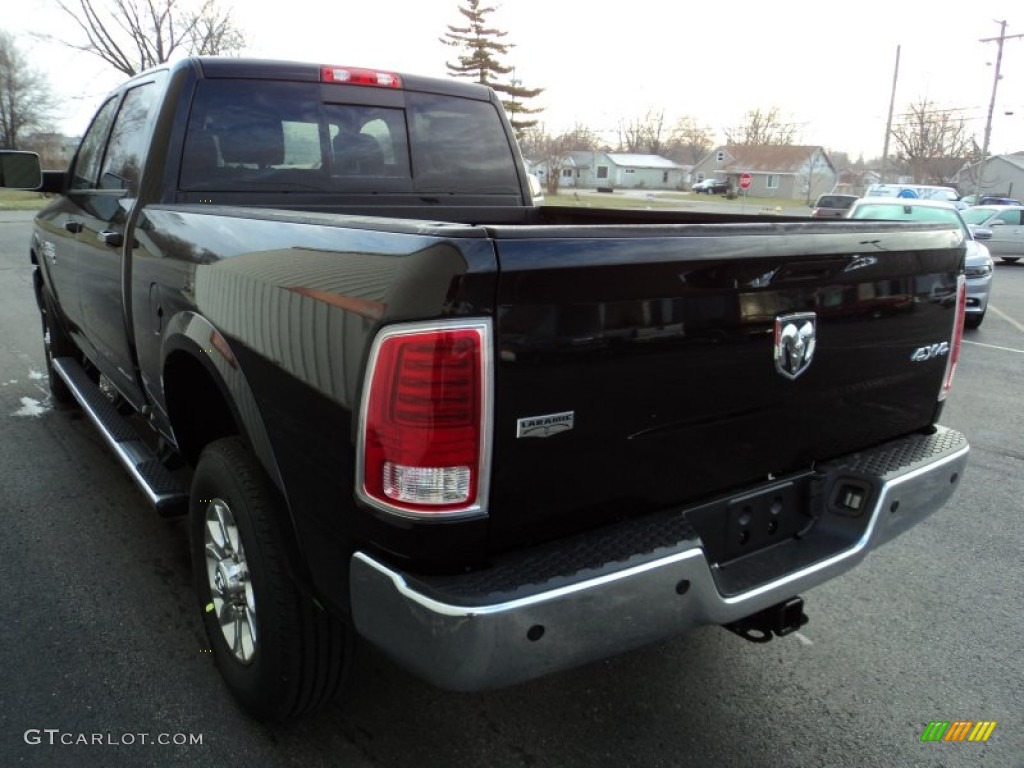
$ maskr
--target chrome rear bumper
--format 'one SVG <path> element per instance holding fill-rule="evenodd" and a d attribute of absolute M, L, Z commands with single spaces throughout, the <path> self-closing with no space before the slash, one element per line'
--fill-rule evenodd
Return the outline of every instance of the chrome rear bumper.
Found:
<path fill-rule="evenodd" d="M 469 597 L 450 579 L 442 586 L 396 570 L 362 551 L 354 553 L 350 564 L 353 619 L 358 632 L 416 675 L 444 689 L 479 690 L 512 684 L 624 652 L 701 626 L 733 622 L 788 599 L 852 568 L 870 551 L 927 517 L 949 499 L 965 467 L 970 447 L 962 434 L 939 427 L 934 435 L 909 437 L 829 464 L 826 470 L 843 475 L 872 478 L 878 491 L 855 540 L 843 548 L 736 594 L 724 594 L 700 539 L 694 536 L 648 552 L 644 558 L 626 557 L 598 568 L 587 568 L 547 581 L 548 586 L 524 583 L 520 589 L 504 587 Z"/>

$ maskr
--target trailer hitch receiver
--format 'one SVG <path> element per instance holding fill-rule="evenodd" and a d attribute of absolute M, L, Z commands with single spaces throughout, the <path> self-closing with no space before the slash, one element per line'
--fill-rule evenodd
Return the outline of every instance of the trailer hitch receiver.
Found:
<path fill-rule="evenodd" d="M 773 636 L 784 636 L 797 630 L 808 622 L 808 618 L 803 612 L 804 600 L 799 597 L 795 597 L 765 609 L 752 615 L 725 625 L 726 629 L 752 642 L 762 643 L 769 642 Z"/>

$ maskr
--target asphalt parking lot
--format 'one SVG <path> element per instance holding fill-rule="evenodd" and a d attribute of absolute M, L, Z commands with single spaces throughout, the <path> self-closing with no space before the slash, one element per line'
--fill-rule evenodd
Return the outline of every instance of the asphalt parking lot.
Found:
<path fill-rule="evenodd" d="M 30 213 L 0 215 L 0 592 L 0 766 L 180 765 L 457 767 L 680 766 L 1024 766 L 1024 448 L 1024 265 L 997 264 L 990 313 L 981 329 L 967 332 L 957 380 L 942 422 L 965 432 L 973 443 L 971 461 L 953 501 L 918 527 L 872 555 L 856 570 L 804 595 L 811 621 L 798 635 L 757 646 L 715 627 L 614 659 L 508 689 L 475 695 L 440 692 L 410 677 L 373 651 L 359 653 L 353 694 L 346 703 L 289 726 L 264 726 L 251 721 L 235 707 L 216 674 L 192 603 L 184 526 L 156 518 L 89 424 L 77 413 L 56 411 L 48 404 L 40 336 L 27 261 Z M 997 721 L 987 743 L 922 743 L 922 731 L 933 720 Z"/>

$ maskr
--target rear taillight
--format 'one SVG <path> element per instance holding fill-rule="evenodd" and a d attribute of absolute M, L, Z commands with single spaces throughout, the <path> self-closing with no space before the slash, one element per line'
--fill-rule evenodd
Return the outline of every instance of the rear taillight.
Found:
<path fill-rule="evenodd" d="M 489 476 L 491 375 L 490 322 L 486 321 L 417 323 L 387 327 L 375 340 L 368 363 L 362 402 L 357 465 L 360 498 L 378 509 L 408 517 L 424 519 L 484 515 Z"/>
<path fill-rule="evenodd" d="M 939 395 L 939 401 L 945 400 L 951 389 L 958 362 L 963 337 L 966 308 L 966 279 L 963 274 L 958 276 L 956 314 L 950 346 L 950 353 L 948 357 L 943 383 Z"/>

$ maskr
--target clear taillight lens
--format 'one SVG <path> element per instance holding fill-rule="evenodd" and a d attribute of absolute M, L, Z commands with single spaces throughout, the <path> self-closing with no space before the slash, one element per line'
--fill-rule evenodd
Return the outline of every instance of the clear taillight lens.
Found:
<path fill-rule="evenodd" d="M 361 415 L 359 455 L 360 497 L 379 509 L 415 518 L 482 514 L 489 471 L 490 368 L 490 325 L 485 320 L 468 323 L 407 324 L 386 328 L 375 341 L 368 364 Z"/>

